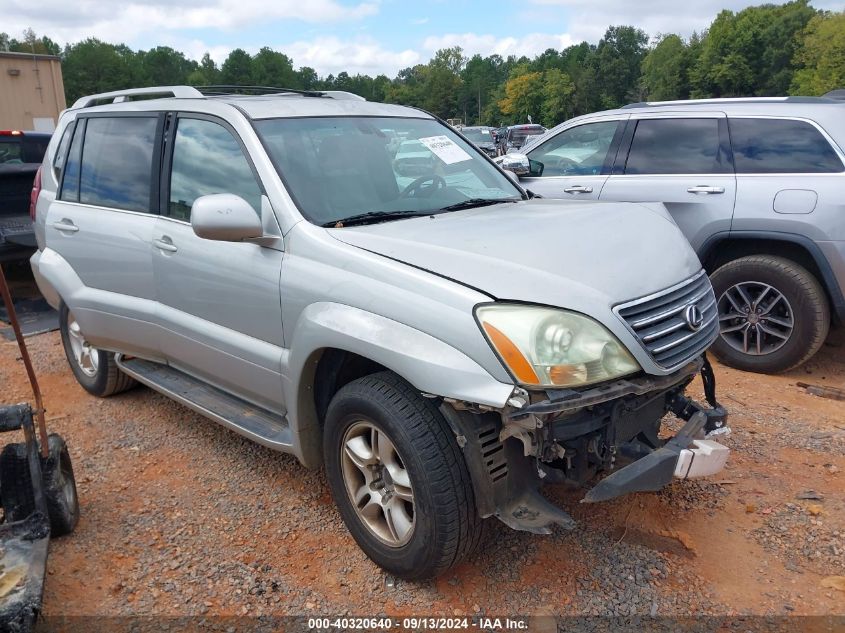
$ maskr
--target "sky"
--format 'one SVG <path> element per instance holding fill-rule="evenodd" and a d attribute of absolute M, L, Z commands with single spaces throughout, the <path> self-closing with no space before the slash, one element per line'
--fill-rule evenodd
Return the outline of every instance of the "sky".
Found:
<path fill-rule="evenodd" d="M 534 56 L 551 47 L 559 49 L 584 40 L 597 44 L 608 25 L 635 25 L 653 36 L 662 33 L 677 33 L 683 36 L 705 29 L 722 9 L 738 10 L 760 2 L 735 0 L 537 0 L 100 0 L 0 0 L 0 30 L 18 38 L 27 27 L 64 45 L 91 37 L 114 43 L 124 43 L 137 50 L 168 45 L 197 60 L 207 51 L 220 64 L 234 47 L 253 53 L 267 45 L 290 56 L 295 67 L 310 66 L 322 76 L 342 71 L 394 77 L 400 69 L 428 61 L 437 49 L 458 45 L 467 53 Z M 845 0 L 812 0 L 812 7 L 835 11 L 845 11 Z"/>

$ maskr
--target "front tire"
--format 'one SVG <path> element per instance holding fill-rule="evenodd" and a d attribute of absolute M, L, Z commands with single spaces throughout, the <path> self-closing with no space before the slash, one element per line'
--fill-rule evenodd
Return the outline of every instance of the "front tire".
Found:
<path fill-rule="evenodd" d="M 805 362 L 818 351 L 828 334 L 830 323 L 829 307 L 824 291 L 818 281 L 808 270 L 789 259 L 767 255 L 755 255 L 740 258 L 723 265 L 711 275 L 719 312 L 720 334 L 712 349 L 721 362 L 737 369 L 761 373 L 777 373 L 789 370 Z"/>
<path fill-rule="evenodd" d="M 352 381 L 339 390 L 328 407 L 324 432 L 324 455 L 329 485 L 344 522 L 361 549 L 378 565 L 396 576 L 407 579 L 420 579 L 433 577 L 456 565 L 476 548 L 481 534 L 481 524 L 464 458 L 445 420 L 432 402 L 423 398 L 406 382 L 391 372 L 381 372 Z"/>
<path fill-rule="evenodd" d="M 135 380 L 120 371 L 116 363 L 114 354 L 91 346 L 85 338 L 73 314 L 63 302 L 60 307 L 60 333 L 67 360 L 76 379 L 85 390 L 98 397 L 107 397 L 130 389 L 137 384 Z"/>

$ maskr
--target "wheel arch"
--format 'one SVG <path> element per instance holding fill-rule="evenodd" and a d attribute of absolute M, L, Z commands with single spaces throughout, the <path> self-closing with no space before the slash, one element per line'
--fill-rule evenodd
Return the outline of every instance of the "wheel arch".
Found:
<path fill-rule="evenodd" d="M 815 242 L 803 235 L 779 232 L 734 231 L 714 234 L 699 248 L 699 257 L 707 273 L 711 274 L 722 265 L 741 257 L 752 255 L 772 255 L 791 259 L 808 270 L 820 283 L 837 322 L 841 324 L 845 322 L 845 298 L 832 269 L 824 254 Z"/>
<path fill-rule="evenodd" d="M 309 305 L 302 313 L 293 332 L 284 386 L 289 418 L 297 455 L 306 466 L 317 467 L 322 463 L 321 441 L 323 416 L 334 393 L 351 380 L 379 371 L 389 370 L 398 375 L 421 392 L 500 408 L 504 406 L 513 389 L 513 385 L 500 382 L 473 360 L 447 343 L 412 327 L 351 306 L 331 303 Z"/>

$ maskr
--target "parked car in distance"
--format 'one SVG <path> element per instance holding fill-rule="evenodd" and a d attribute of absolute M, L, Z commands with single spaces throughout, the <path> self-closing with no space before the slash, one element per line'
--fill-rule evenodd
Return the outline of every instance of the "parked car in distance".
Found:
<path fill-rule="evenodd" d="M 522 172 L 522 183 L 537 194 L 552 198 L 663 202 L 691 243 L 711 277 L 718 299 L 720 335 L 713 349 L 723 363 L 745 370 L 769 373 L 786 371 L 810 359 L 824 342 L 831 320 L 841 325 L 845 316 L 845 101 L 826 98 L 792 97 L 778 98 L 721 99 L 662 103 L 641 103 L 571 119 L 523 147 L 524 156 L 508 156 L 509 166 Z"/>
<path fill-rule="evenodd" d="M 547 132 L 546 128 L 538 124 L 521 124 L 507 127 L 503 135 L 499 136 L 499 154 L 504 154 L 510 152 L 519 150 L 531 137 L 538 136 Z"/>
<path fill-rule="evenodd" d="M 459 131 L 477 147 L 490 157 L 495 157 L 497 153 L 496 143 L 492 133 L 494 128 L 486 126 L 471 126 L 464 127 Z"/>
<path fill-rule="evenodd" d="M 116 394 L 140 382 L 265 446 L 293 454 L 308 468 L 324 467 L 339 512 L 361 549 L 380 566 L 406 579 L 436 575 L 459 563 L 479 542 L 481 519 L 494 516 L 513 528 L 547 534 L 552 522 L 571 528 L 575 521 L 538 492 L 544 481 L 570 481 L 589 490 L 584 500 L 595 502 L 640 490 L 657 490 L 675 479 L 712 474 L 723 468 L 729 450 L 712 439 L 727 429 L 705 352 L 717 334 L 715 296 L 695 254 L 661 205 L 536 200 L 450 127 L 418 109 L 365 101 L 350 94 L 269 90 L 262 96 L 204 95 L 195 88 L 181 86 L 132 90 L 83 97 L 63 114 L 44 160 L 35 221 L 39 248 L 30 262 L 45 299 L 59 310 L 62 343 L 73 374 L 82 387 L 98 397 Z M 704 378 L 706 406 L 684 395 L 696 375 Z M 660 430 L 667 412 L 685 422 L 673 436 Z M 405 139 L 393 157 L 388 129 Z"/>
<path fill-rule="evenodd" d="M 36 245 L 30 213 L 33 185 L 50 139 L 51 134 L 13 130 L 0 130 L 0 262 L 23 259 L 31 255 Z"/>

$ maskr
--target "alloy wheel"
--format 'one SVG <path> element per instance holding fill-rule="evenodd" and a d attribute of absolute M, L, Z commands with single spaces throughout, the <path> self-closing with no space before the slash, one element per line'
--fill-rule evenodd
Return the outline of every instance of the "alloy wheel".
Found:
<path fill-rule="evenodd" d="M 71 350 L 74 358 L 78 366 L 85 375 L 91 377 L 95 376 L 98 370 L 99 355 L 97 348 L 90 345 L 85 338 L 72 312 L 68 311 L 67 320 L 67 328 Z"/>
<path fill-rule="evenodd" d="M 384 431 L 368 420 L 356 420 L 346 432 L 340 448 L 342 472 L 347 493 L 360 520 L 374 536 L 391 547 L 399 547 L 408 543 L 414 531 L 415 519 L 414 497 L 409 474 L 393 442 Z"/>
<path fill-rule="evenodd" d="M 761 282 L 748 281 L 732 285 L 719 298 L 718 306 L 721 338 L 734 349 L 745 354 L 760 356 L 775 352 L 785 345 L 792 335 L 795 325 L 794 312 L 785 295 L 772 286 Z"/>

